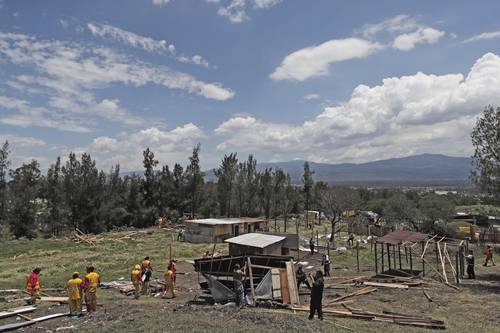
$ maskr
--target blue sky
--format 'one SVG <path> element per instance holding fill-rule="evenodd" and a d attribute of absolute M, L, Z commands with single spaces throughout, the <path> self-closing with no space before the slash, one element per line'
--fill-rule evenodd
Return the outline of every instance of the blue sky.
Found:
<path fill-rule="evenodd" d="M 482 1 L 480 5 L 471 1 L 412 1 L 252 0 L 8 1 L 0 1 L 0 139 L 11 142 L 13 165 L 36 158 L 45 169 L 58 155 L 65 156 L 71 151 L 91 153 L 103 169 L 120 162 L 123 170 L 135 170 L 141 167 L 142 149 L 151 147 L 162 164 L 185 163 L 194 144 L 201 142 L 203 168 L 213 168 L 225 153 L 236 151 L 243 157 L 252 152 L 260 162 L 305 159 L 321 162 L 359 162 L 424 153 L 441 153 L 458 156 L 471 155 L 469 134 L 475 119 L 486 104 L 500 105 L 500 24 L 496 16 L 500 9 L 499 1 Z"/>

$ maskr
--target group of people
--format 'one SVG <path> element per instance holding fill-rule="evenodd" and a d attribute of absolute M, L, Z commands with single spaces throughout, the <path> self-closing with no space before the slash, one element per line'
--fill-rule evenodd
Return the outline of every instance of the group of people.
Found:
<path fill-rule="evenodd" d="M 87 314 L 90 315 L 97 309 L 97 289 L 100 284 L 100 276 L 92 265 L 86 268 L 86 274 L 82 280 L 79 272 L 73 272 L 71 279 L 67 280 L 68 299 L 69 307 L 71 316 L 79 316 L 82 314 L 83 300 L 85 300 Z M 35 268 L 29 276 L 27 280 L 27 292 L 31 295 L 29 303 L 33 305 L 41 298 L 40 278 L 41 268 Z"/>
<path fill-rule="evenodd" d="M 149 284 L 151 280 L 153 272 L 153 267 L 152 262 L 149 257 L 145 257 L 142 264 L 136 264 L 133 269 L 131 273 L 131 281 L 134 287 L 134 295 L 135 299 L 139 299 L 141 294 L 144 295 L 149 295 Z M 171 260 L 168 264 L 166 269 L 164 273 L 164 287 L 162 293 L 162 297 L 167 298 L 170 292 L 171 298 L 175 298 L 175 286 L 177 271 L 175 261 Z"/>
<path fill-rule="evenodd" d="M 474 251 L 469 249 L 467 257 L 466 255 L 467 270 L 468 278 L 471 279 L 475 279 L 475 258 L 473 252 Z M 483 266 L 487 267 L 490 261 L 492 264 L 492 266 L 496 266 L 495 265 L 493 258 L 493 246 L 491 245 L 487 245 L 487 248 L 485 253 L 486 257 L 485 258 L 485 262 Z"/>

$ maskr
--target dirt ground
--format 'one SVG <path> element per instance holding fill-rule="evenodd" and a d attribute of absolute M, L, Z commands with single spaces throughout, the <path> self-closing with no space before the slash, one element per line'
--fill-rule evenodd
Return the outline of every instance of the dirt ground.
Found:
<path fill-rule="evenodd" d="M 91 318 L 85 317 L 74 319 L 64 317 L 40 323 L 23 329 L 23 332 L 168 332 L 174 331 L 186 332 L 347 332 L 351 329 L 358 332 L 428 332 L 428 329 L 400 326 L 392 323 L 378 322 L 331 317 L 326 314 L 325 321 L 314 320 L 308 321 L 306 312 L 295 312 L 288 310 L 273 310 L 248 307 L 240 310 L 232 306 L 208 304 L 201 296 L 198 277 L 191 264 L 184 260 L 178 260 L 177 297 L 173 299 L 163 299 L 159 297 L 144 296 L 137 300 L 130 296 L 125 296 L 115 289 L 99 289 L 99 309 Z M 430 280 L 422 287 L 412 287 L 406 290 L 379 288 L 376 292 L 351 299 L 349 306 L 375 312 L 381 312 L 385 309 L 400 312 L 426 315 L 445 321 L 448 332 L 498 332 L 500 319 L 500 265 L 493 267 L 482 267 L 481 256 L 477 256 L 477 280 L 463 280 L 459 291 Z M 327 278 L 325 283 L 330 284 L 342 277 L 373 276 L 372 257 L 369 248 L 364 248 L 361 257 L 361 272 L 356 274 L 354 250 L 341 254 L 332 253 L 332 279 Z M 33 317 L 40 317 L 48 314 L 66 312 L 68 306 L 51 303 L 39 304 L 37 311 L 27 315 Z M 304 266 L 314 266 L 309 272 L 320 268 L 320 255 L 301 252 L 300 262 L 307 262 Z M 359 286 L 349 286 L 344 289 L 325 289 L 324 301 L 358 290 Z M 309 301 L 306 288 L 301 286 L 301 303 L 307 305 Z M 1 325 L 23 319 L 11 318 L 0 320 Z M 424 288 L 434 301 L 429 302 L 422 293 Z M 2 309 L 21 305 L 0 303 Z M 155 272 L 154 278 L 161 278 L 161 272 Z M 117 279 L 119 273 L 114 273 L 113 279 Z M 342 306 L 337 306 L 338 310 L 343 310 Z"/>

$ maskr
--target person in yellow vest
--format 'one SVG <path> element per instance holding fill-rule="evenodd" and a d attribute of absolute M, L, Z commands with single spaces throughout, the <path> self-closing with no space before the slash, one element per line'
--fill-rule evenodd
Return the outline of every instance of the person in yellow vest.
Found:
<path fill-rule="evenodd" d="M 40 286 L 39 275 L 41 271 L 41 268 L 36 267 L 29 276 L 27 280 L 27 285 L 26 290 L 30 295 L 31 297 L 28 303 L 33 305 L 36 303 L 37 299 L 40 299 Z"/>
<path fill-rule="evenodd" d="M 172 270 L 172 266 L 169 264 L 164 274 L 165 284 L 164 291 L 162 297 L 163 297 L 167 298 L 168 296 L 169 291 L 171 291 L 172 297 L 173 298 L 175 298 L 175 289 L 174 274 Z"/>
<path fill-rule="evenodd" d="M 148 295 L 149 293 L 149 284 L 152 274 L 153 269 L 152 264 L 152 263 L 149 257 L 148 256 L 144 258 L 144 259 L 141 266 L 142 273 L 141 277 L 142 283 L 142 294 L 144 295 Z"/>
<path fill-rule="evenodd" d="M 68 280 L 67 284 L 69 304 L 70 316 L 77 316 L 81 315 L 82 309 L 82 279 L 80 279 L 78 272 L 74 272 L 72 278 Z"/>
<path fill-rule="evenodd" d="M 92 265 L 87 268 L 87 274 L 83 283 L 83 288 L 85 292 L 85 297 L 87 312 L 88 316 L 92 314 L 92 312 L 96 311 L 97 305 L 97 297 L 96 293 L 100 283 L 100 277 L 98 273 L 94 271 L 95 269 Z"/>
<path fill-rule="evenodd" d="M 139 299 L 140 295 L 142 281 L 141 278 L 141 266 L 138 264 L 136 264 L 131 274 L 131 282 L 133 283 L 134 289 L 134 295 L 135 299 Z"/>

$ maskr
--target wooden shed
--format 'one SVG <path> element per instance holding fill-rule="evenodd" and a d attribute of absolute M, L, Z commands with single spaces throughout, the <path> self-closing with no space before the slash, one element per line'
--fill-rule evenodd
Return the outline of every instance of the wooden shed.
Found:
<path fill-rule="evenodd" d="M 231 238 L 225 240 L 225 242 L 229 243 L 229 254 L 232 256 L 253 254 L 256 255 L 282 255 L 282 245 L 286 237 L 259 233 L 250 233 Z"/>
<path fill-rule="evenodd" d="M 262 229 L 261 227 L 265 220 L 258 218 L 252 218 L 243 217 L 239 218 L 214 218 L 194 220 L 185 220 L 186 227 L 184 237 L 187 242 L 196 243 L 219 243 L 228 238 L 237 236 L 242 234 L 249 233 Z"/>

